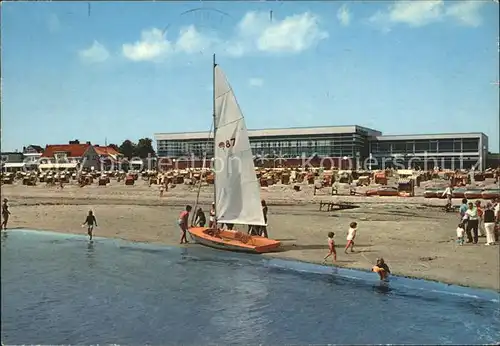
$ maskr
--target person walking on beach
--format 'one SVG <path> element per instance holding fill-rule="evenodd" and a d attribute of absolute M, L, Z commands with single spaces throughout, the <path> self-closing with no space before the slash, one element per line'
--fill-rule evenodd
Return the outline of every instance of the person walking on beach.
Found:
<path fill-rule="evenodd" d="M 357 224 L 356 222 L 352 222 L 348 231 L 347 239 L 347 243 L 345 248 L 345 252 L 347 255 L 347 251 L 350 247 L 350 251 L 353 252 L 354 252 L 354 240 L 356 236 L 357 230 Z"/>
<path fill-rule="evenodd" d="M 206 221 L 206 217 L 201 207 L 197 210 L 195 218 L 195 224 L 200 227 L 205 227 Z"/>
<path fill-rule="evenodd" d="M 447 202 L 446 209 L 449 210 L 452 208 L 452 200 L 453 190 L 453 186 L 454 185 L 450 184 L 443 193 L 442 196 L 447 198 Z"/>
<path fill-rule="evenodd" d="M 493 204 L 489 203 L 486 205 L 486 209 L 484 212 L 483 216 L 484 224 L 486 235 L 486 245 L 494 245 L 496 244 L 495 233 L 495 216 L 493 208 L 492 210 L 492 205 Z"/>
<path fill-rule="evenodd" d="M 87 226 L 87 230 L 90 242 L 93 238 L 93 230 L 94 226 L 97 227 L 97 222 L 95 216 L 94 216 L 92 211 L 89 211 L 87 216 L 86 219 L 82 225 L 82 227 Z"/>
<path fill-rule="evenodd" d="M 477 209 L 472 202 L 469 202 L 467 211 L 465 212 L 465 216 L 467 220 L 466 230 L 467 238 L 467 243 L 472 243 L 477 244 L 478 240 L 478 224 L 479 220 L 478 213 Z"/>
<path fill-rule="evenodd" d="M 8 221 L 11 214 L 9 210 L 8 201 L 7 197 L 3 199 L 2 208 L 2 222 L 0 226 L 0 229 L 2 229 L 6 230 Z"/>
<path fill-rule="evenodd" d="M 193 208 L 189 205 L 187 205 L 184 211 L 182 211 L 179 217 L 178 222 L 179 226 L 181 230 L 181 235 L 180 244 L 189 243 L 187 239 L 187 235 L 186 233 L 188 228 L 189 220 L 189 214 Z"/>
<path fill-rule="evenodd" d="M 329 232 L 328 235 L 328 243 L 329 251 L 327 255 L 324 258 L 323 264 L 326 264 L 326 261 L 328 257 L 332 256 L 333 262 L 334 263 L 335 263 L 337 259 L 337 255 L 336 253 L 334 237 L 335 233 L 333 232 Z"/>

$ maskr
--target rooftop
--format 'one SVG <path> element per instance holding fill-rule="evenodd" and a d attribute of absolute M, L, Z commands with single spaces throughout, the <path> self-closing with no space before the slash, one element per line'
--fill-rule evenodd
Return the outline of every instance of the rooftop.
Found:
<path fill-rule="evenodd" d="M 375 136 L 376 140 L 380 141 L 403 140 L 422 140 L 443 139 L 466 138 L 479 138 L 486 135 L 481 132 L 470 132 L 466 133 L 451 133 L 417 134 L 390 135 Z"/>
<path fill-rule="evenodd" d="M 333 126 L 311 127 L 272 128 L 270 129 L 258 129 L 248 130 L 249 137 L 285 136 L 309 135 L 330 134 L 354 133 L 358 130 L 367 132 L 369 136 L 379 136 L 383 134 L 380 131 L 356 125 L 347 125 L 345 126 Z M 155 140 L 175 140 L 198 139 L 207 139 L 213 137 L 213 133 L 207 131 L 205 132 L 189 132 L 167 133 L 158 133 L 154 134 Z"/>
<path fill-rule="evenodd" d="M 90 144 L 59 144 L 55 145 L 47 145 L 41 157 L 54 157 L 54 153 L 61 153 L 63 152 L 68 153 L 68 157 L 82 157 L 86 151 L 90 146 Z"/>

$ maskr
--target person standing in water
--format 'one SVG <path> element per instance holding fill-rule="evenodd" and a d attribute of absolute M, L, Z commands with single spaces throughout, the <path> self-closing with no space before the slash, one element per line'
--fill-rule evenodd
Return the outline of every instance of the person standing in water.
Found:
<path fill-rule="evenodd" d="M 89 211 L 89 212 L 84 223 L 83 222 L 82 227 L 87 226 L 87 231 L 89 236 L 89 240 L 92 241 L 93 237 L 93 230 L 94 226 L 97 227 L 97 222 L 95 216 L 94 216 L 92 211 Z"/>
<path fill-rule="evenodd" d="M 372 271 L 378 273 L 380 280 L 384 280 L 388 278 L 389 274 L 391 273 L 389 268 L 387 264 L 385 262 L 383 258 L 378 258 L 376 264 L 372 269 Z"/>
<path fill-rule="evenodd" d="M 8 208 L 8 199 L 6 198 L 3 199 L 2 208 L 2 224 L 0 225 L 0 229 L 4 229 L 5 230 L 7 229 L 7 225 L 10 214 L 11 214 Z"/>
<path fill-rule="evenodd" d="M 189 243 L 187 239 L 187 235 L 186 233 L 188 228 L 189 220 L 189 215 L 192 209 L 191 205 L 187 205 L 184 211 L 182 211 L 179 217 L 178 222 L 179 226 L 181 230 L 181 235 L 180 244 L 185 244 Z"/>

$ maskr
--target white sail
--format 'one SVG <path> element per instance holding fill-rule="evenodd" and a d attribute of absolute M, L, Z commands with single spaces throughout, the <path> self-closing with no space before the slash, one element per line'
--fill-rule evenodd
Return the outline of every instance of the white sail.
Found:
<path fill-rule="evenodd" d="M 234 94 L 222 70 L 216 65 L 215 70 L 215 114 L 216 134 L 214 140 L 215 160 L 214 158 L 216 202 L 216 216 L 218 221 L 222 223 L 253 225 L 265 225 L 261 204 L 260 193 L 260 186 L 256 176 L 252 153 L 245 121 Z"/>

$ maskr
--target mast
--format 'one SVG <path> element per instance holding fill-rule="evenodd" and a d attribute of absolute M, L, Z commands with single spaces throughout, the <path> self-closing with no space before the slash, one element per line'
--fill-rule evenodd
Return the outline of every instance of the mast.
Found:
<path fill-rule="evenodd" d="M 213 109 L 213 137 L 214 135 L 213 142 L 213 160 L 212 167 L 215 168 L 215 161 L 216 139 L 217 126 L 216 117 L 216 73 L 215 69 L 217 65 L 216 62 L 215 52 L 213 55 L 213 67 L 212 65 L 213 73 Z M 216 179 L 215 175 L 216 171 L 214 168 L 214 200 L 215 222 L 215 227 L 217 227 L 217 214 L 216 193 Z"/>

